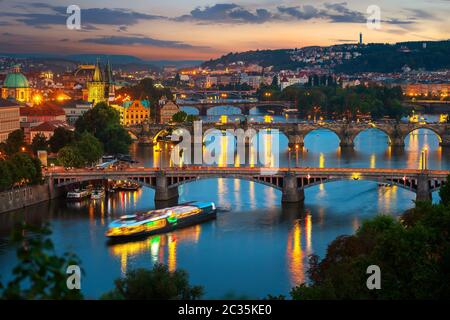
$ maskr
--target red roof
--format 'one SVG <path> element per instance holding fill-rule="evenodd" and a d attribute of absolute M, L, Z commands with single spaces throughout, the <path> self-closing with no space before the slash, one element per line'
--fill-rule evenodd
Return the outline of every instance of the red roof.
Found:
<path fill-rule="evenodd" d="M 39 126 L 32 127 L 31 126 L 30 131 L 39 132 L 53 132 L 56 128 L 60 127 L 64 127 L 70 130 L 73 127 L 71 127 L 66 123 L 62 121 L 50 121 L 48 122 L 44 122 L 38 125 Z"/>
<path fill-rule="evenodd" d="M 22 107 L 20 109 L 20 116 L 60 116 L 65 115 L 65 112 L 63 108 L 57 104 L 45 103 L 45 104 L 37 106 L 29 107 L 30 106 Z"/>

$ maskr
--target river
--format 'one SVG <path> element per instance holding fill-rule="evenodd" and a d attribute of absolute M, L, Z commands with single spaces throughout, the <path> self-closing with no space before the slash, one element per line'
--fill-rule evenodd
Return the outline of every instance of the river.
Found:
<path fill-rule="evenodd" d="M 52 237 L 58 253 L 70 250 L 80 256 L 85 274 L 82 278 L 82 290 L 86 298 L 96 298 L 113 287 L 113 281 L 133 268 L 151 268 L 154 263 L 159 262 L 167 264 L 170 270 L 185 269 L 189 274 L 191 283 L 204 286 L 206 298 L 262 298 L 270 294 L 288 294 L 293 286 L 307 280 L 308 255 L 315 253 L 323 257 L 329 243 L 339 235 L 354 233 L 364 220 L 382 214 L 397 216 L 412 206 L 415 194 L 397 187 L 379 187 L 375 182 L 361 181 L 345 181 L 329 183 L 306 189 L 305 194 L 306 198 L 303 206 L 281 206 L 281 192 L 269 187 L 252 182 L 229 179 L 210 179 L 187 184 L 179 187 L 180 201 L 197 200 L 214 201 L 220 209 L 217 220 L 167 234 L 154 236 L 142 241 L 108 246 L 104 234 L 109 222 L 126 213 L 154 208 L 154 190 L 143 188 L 136 192 L 122 192 L 111 195 L 103 201 L 89 201 L 79 204 L 70 204 L 61 199 L 13 212 L 0 215 L 0 273 L 2 281 L 6 282 L 11 276 L 11 270 L 17 262 L 14 248 L 6 241 L 14 222 L 22 220 L 33 223 L 49 221 L 53 231 Z M 450 150 L 440 147 L 437 136 L 429 130 L 419 130 L 408 135 L 404 149 L 394 149 L 388 146 L 388 137 L 383 133 L 372 128 L 360 134 L 356 139 L 354 150 L 341 149 L 336 134 L 326 130 L 316 130 L 305 137 L 305 149 L 291 154 L 291 166 L 321 167 L 419 168 L 421 149 L 428 147 L 428 166 L 433 169 L 450 169 Z M 151 147 L 133 145 L 130 152 L 143 166 L 159 166 L 160 157 Z M 288 166 L 287 138 L 280 135 L 280 166 Z M 169 164 L 168 154 L 164 153 L 163 161 Z M 434 201 L 438 201 L 438 196 L 433 194 Z"/>

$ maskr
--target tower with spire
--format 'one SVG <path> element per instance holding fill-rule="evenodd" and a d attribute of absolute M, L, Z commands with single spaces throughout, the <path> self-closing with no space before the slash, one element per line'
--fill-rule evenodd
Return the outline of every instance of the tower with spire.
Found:
<path fill-rule="evenodd" d="M 114 102 L 115 98 L 115 88 L 112 70 L 111 65 L 109 60 L 108 60 L 106 65 L 104 75 L 105 73 L 105 96 L 107 99 L 109 103 L 110 103 Z"/>
<path fill-rule="evenodd" d="M 93 76 L 91 81 L 87 82 L 88 96 L 88 102 L 90 102 L 94 105 L 101 102 L 106 102 L 107 99 L 105 97 L 106 84 L 103 78 L 101 70 L 98 59 L 97 61 Z"/>

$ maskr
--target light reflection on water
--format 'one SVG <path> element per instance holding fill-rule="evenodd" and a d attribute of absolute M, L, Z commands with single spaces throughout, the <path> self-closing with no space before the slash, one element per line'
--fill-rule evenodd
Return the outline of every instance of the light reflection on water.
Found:
<path fill-rule="evenodd" d="M 63 200 L 24 209 L 19 212 L 0 215 L 0 235 L 5 236 L 15 221 L 22 219 L 32 222 L 50 221 L 54 232 L 52 237 L 59 252 L 70 250 L 79 255 L 86 274 L 82 287 L 87 297 L 97 297 L 112 287 L 114 279 L 123 275 L 132 268 L 142 267 L 149 268 L 156 262 L 166 263 L 171 271 L 179 267 L 188 271 L 192 283 L 204 285 L 207 297 L 222 297 L 230 291 L 259 299 L 269 294 L 287 294 L 292 286 L 306 280 L 307 256 L 313 253 L 323 256 L 329 243 L 338 236 L 355 232 L 365 220 L 381 213 L 396 216 L 413 205 L 414 194 L 397 187 L 378 187 L 376 183 L 365 181 L 342 181 L 323 184 L 307 189 L 304 207 L 281 206 L 281 191 L 249 181 L 230 179 L 210 179 L 184 185 L 179 188 L 181 202 L 191 200 L 206 200 L 215 201 L 221 210 L 216 220 L 167 234 L 154 236 L 144 240 L 107 246 L 104 235 L 109 222 L 124 214 L 153 208 L 154 190 L 143 188 L 136 192 L 119 192 L 101 201 L 89 201 L 78 204 L 68 204 Z M 340 149 L 336 135 L 326 130 L 318 130 L 305 138 L 305 149 L 298 152 L 299 167 L 367 167 L 418 168 L 420 164 L 420 152 L 426 145 L 429 149 L 429 166 L 436 169 L 449 168 L 449 151 L 440 147 L 434 134 L 426 130 L 411 133 L 406 139 L 406 147 L 400 150 L 387 146 L 387 136 L 376 130 L 368 130 L 357 137 L 354 150 Z M 144 166 L 158 166 L 161 157 L 165 164 L 169 163 L 168 150 L 161 146 L 165 152 L 156 152 L 149 147 L 133 146 L 132 152 Z M 4 243 L 0 247 L 0 273 L 5 280 L 15 262 L 13 248 Z M 280 136 L 280 164 L 287 166 L 287 138 Z M 233 144 L 227 139 L 219 155 L 221 165 L 227 165 L 229 154 L 224 150 Z M 291 158 L 291 165 L 296 166 L 297 154 Z"/>

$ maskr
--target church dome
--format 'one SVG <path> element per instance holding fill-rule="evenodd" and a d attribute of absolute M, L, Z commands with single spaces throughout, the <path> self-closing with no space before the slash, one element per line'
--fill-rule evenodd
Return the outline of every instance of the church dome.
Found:
<path fill-rule="evenodd" d="M 3 84 L 3 88 L 29 88 L 29 83 L 26 77 L 22 74 L 18 68 L 15 68 L 12 72 L 7 75 L 5 79 Z"/>

